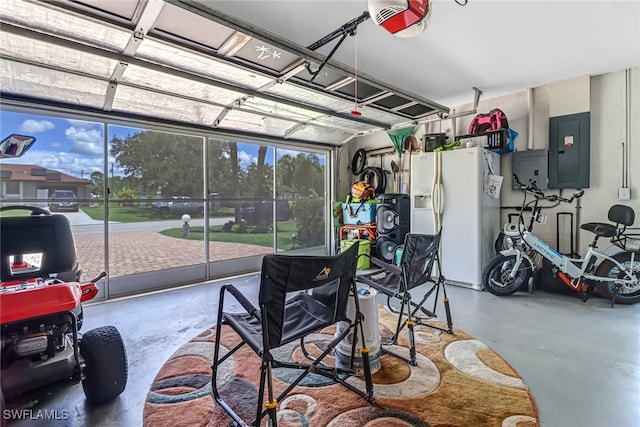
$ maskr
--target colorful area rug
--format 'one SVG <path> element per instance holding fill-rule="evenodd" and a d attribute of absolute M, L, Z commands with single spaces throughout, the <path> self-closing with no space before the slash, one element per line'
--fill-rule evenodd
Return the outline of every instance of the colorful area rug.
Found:
<path fill-rule="evenodd" d="M 508 427 L 530 427 L 538 425 L 536 405 L 525 383 L 503 359 L 480 341 L 457 329 L 454 336 L 420 325 L 416 331 L 418 366 L 414 367 L 392 356 L 384 355 L 377 360 L 381 367 L 373 376 L 375 403 L 370 404 L 341 385 L 331 383 L 323 377 L 311 375 L 278 405 L 279 426 L 327 427 L 406 427 L 410 426 L 433 427 L 476 427 L 485 426 Z M 231 420 L 212 398 L 210 381 L 215 332 L 214 328 L 205 331 L 178 349 L 162 367 L 150 388 L 144 410 L 144 427 L 189 427 L 202 426 L 213 427 L 228 426 Z M 254 416 L 260 361 L 246 345 L 221 366 L 219 389 L 224 399 L 250 423 Z M 379 311 L 380 331 L 383 340 L 390 335 L 396 317 L 381 307 Z M 240 340 L 233 332 L 224 332 L 222 345 L 230 349 Z M 296 360 L 302 357 L 297 343 L 282 349 L 283 354 Z M 289 379 L 286 370 L 275 371 L 277 389 L 283 389 Z M 408 355 L 406 348 L 407 335 L 403 332 L 397 346 L 389 347 L 398 353 Z M 333 331 L 329 330 L 310 338 L 319 342 L 331 340 Z M 364 383 L 360 378 L 351 377 L 352 384 L 364 390 Z"/>

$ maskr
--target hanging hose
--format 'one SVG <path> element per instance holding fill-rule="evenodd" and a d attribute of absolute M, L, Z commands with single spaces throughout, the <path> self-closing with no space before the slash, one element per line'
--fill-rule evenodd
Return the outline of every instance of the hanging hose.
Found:
<path fill-rule="evenodd" d="M 361 181 L 364 181 L 372 185 L 375 189 L 376 196 L 385 192 L 386 186 L 386 174 L 381 168 L 377 167 L 366 167 L 362 172 L 360 178 Z"/>
<path fill-rule="evenodd" d="M 351 166 L 351 170 L 353 175 L 357 175 L 361 174 L 364 170 L 366 162 L 366 151 L 362 148 L 356 151 L 352 159 Z"/>

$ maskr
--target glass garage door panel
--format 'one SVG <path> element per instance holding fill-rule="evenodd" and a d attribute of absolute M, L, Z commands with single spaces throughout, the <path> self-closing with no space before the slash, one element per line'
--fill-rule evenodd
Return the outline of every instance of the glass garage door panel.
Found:
<path fill-rule="evenodd" d="M 108 298 L 257 270 L 263 254 L 278 252 L 326 254 L 328 228 L 326 219 L 327 153 L 289 149 L 265 142 L 211 137 L 188 131 L 169 132 L 130 125 L 98 123 L 57 112 L 38 114 L 39 110 L 15 106 L 0 110 L 3 136 L 14 133 L 36 136 L 37 142 L 21 159 L 0 159 L 0 206 L 21 204 L 37 207 L 68 217 L 72 225 L 82 277 L 88 280 L 106 270 L 108 276 L 100 282 L 100 298 Z M 73 194 L 59 201 L 53 195 Z"/>
<path fill-rule="evenodd" d="M 202 231 L 204 224 L 203 147 L 202 137 L 137 128 L 109 125 L 108 157 L 109 217 L 109 273 L 112 280 L 111 294 L 130 293 L 148 287 L 159 287 L 205 278 L 205 245 Z M 174 277 L 165 271 L 178 268 L 181 273 Z M 117 281 L 124 276 L 135 276 L 135 280 Z"/>
<path fill-rule="evenodd" d="M 265 144 L 215 138 L 209 138 L 207 169 L 209 197 L 209 261 L 213 263 L 234 259 L 253 258 L 257 259 L 266 253 L 274 253 L 273 206 L 273 191 L 274 173 L 273 158 L 274 148 Z M 246 268 L 259 268 L 259 263 L 249 260 L 239 261 L 246 264 Z M 217 276 L 216 267 L 212 267 L 212 274 Z"/>
<path fill-rule="evenodd" d="M 20 158 L 0 160 L 0 206 L 24 205 L 42 209 L 53 214 L 67 216 L 71 225 L 75 242 L 78 264 L 83 273 L 81 279 L 92 279 L 105 270 L 104 257 L 104 210 L 101 197 L 100 184 L 104 161 L 104 129 L 102 124 L 70 117 L 44 115 L 33 113 L 1 110 L 2 139 L 12 133 L 36 137 L 36 143 Z M 29 210 L 11 211 L 15 215 L 29 215 Z M 104 295 L 104 285 L 99 296 Z"/>
<path fill-rule="evenodd" d="M 276 153 L 276 182 L 275 225 L 277 232 L 277 251 L 288 251 L 300 254 L 318 255 L 326 253 L 326 205 L 327 157 L 326 153 L 301 151 L 281 148 L 277 148 Z"/>

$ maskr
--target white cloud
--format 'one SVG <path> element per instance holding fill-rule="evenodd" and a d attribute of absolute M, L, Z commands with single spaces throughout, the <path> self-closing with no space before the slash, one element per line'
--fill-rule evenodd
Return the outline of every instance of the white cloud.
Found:
<path fill-rule="evenodd" d="M 241 168 L 245 168 L 251 164 L 253 163 L 257 163 L 257 158 L 252 156 L 248 153 L 244 151 L 239 150 L 238 153 L 238 160 Z"/>
<path fill-rule="evenodd" d="M 94 129 L 77 128 L 72 126 L 65 130 L 65 135 L 72 143 L 71 152 L 74 153 L 89 155 L 102 155 L 103 151 L 103 136 L 101 131 Z"/>
<path fill-rule="evenodd" d="M 77 158 L 75 162 L 67 169 L 70 173 L 72 175 L 86 179 L 90 179 L 91 173 L 96 172 L 103 172 L 103 160 L 100 158 Z"/>
<path fill-rule="evenodd" d="M 19 127 L 20 131 L 30 134 L 43 132 L 54 129 L 55 125 L 51 122 L 46 120 L 38 120 L 28 119 L 23 122 Z"/>

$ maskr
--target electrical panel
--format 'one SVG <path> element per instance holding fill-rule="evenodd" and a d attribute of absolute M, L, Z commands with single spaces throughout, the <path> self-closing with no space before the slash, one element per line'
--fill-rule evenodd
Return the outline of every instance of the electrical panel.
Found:
<path fill-rule="evenodd" d="M 516 151 L 512 153 L 512 173 L 517 175 L 519 179 L 523 184 L 527 184 L 531 181 L 535 181 L 539 189 L 546 190 L 548 187 L 548 151 L 543 149 L 535 150 Z M 512 181 L 512 189 L 515 190 L 517 185 L 514 178 Z"/>
<path fill-rule="evenodd" d="M 589 187 L 590 161 L 590 112 L 580 113 L 550 118 L 549 127 L 549 153 L 548 166 L 549 180 L 548 187 L 553 189 L 572 188 L 580 189 Z"/>

